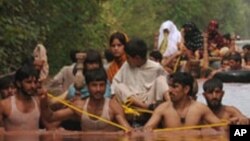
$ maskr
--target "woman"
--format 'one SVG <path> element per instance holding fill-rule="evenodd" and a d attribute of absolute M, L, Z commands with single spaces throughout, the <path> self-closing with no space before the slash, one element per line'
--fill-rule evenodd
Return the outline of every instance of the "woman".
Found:
<path fill-rule="evenodd" d="M 109 81 L 112 82 L 112 80 L 115 75 L 121 67 L 122 65 L 126 60 L 126 55 L 124 50 L 126 43 L 128 40 L 126 34 L 119 32 L 114 32 L 110 37 L 109 43 L 110 47 L 110 49 L 114 57 L 114 59 L 111 63 L 107 71 Z"/>

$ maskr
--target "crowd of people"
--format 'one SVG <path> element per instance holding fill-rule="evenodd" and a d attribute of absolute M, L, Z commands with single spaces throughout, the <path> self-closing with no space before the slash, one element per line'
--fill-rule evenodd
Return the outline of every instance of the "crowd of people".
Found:
<path fill-rule="evenodd" d="M 250 119 L 242 113 L 235 107 L 222 104 L 222 100 L 224 93 L 223 86 L 223 82 L 219 79 L 213 77 L 216 73 L 231 70 L 250 70 L 250 45 L 245 45 L 240 53 L 235 44 L 236 38 L 227 34 L 223 36 L 219 31 L 219 23 L 215 20 L 210 21 L 206 32 L 202 34 L 195 24 L 191 22 L 183 25 L 180 32 L 173 21 L 168 20 L 161 25 L 155 46 L 154 50 L 149 52 L 148 47 L 145 41 L 139 38 L 135 38 L 129 39 L 125 33 L 121 32 L 115 32 L 110 35 L 109 44 L 109 48 L 105 50 L 105 58 L 108 59 L 104 61 L 101 53 L 93 49 L 87 50 L 72 50 L 70 53 L 72 64 L 64 67 L 49 81 L 46 80 L 49 72 L 49 68 L 46 53 L 46 49 L 42 44 L 38 44 L 34 51 L 33 55 L 25 60 L 20 68 L 13 74 L 9 74 L 0 78 L 0 124 L 3 132 L 10 131 L 24 131 L 44 129 L 49 130 L 105 131 L 115 131 L 123 129 L 127 132 L 140 130 L 147 131 L 151 131 L 157 128 L 169 128 L 211 124 L 219 123 L 226 120 L 228 124 L 250 124 Z M 206 100 L 207 104 L 196 101 L 197 88 L 197 78 L 205 78 L 207 79 L 203 85 L 203 95 Z M 214 131 L 223 132 L 224 128 L 215 126 Z M 56 88 L 58 94 L 51 98 L 50 93 L 55 91 Z M 65 101 L 75 108 L 68 107 L 60 101 Z M 115 124 L 121 126 L 113 126 L 110 122 Z M 60 100 L 54 100 L 55 97 Z"/>

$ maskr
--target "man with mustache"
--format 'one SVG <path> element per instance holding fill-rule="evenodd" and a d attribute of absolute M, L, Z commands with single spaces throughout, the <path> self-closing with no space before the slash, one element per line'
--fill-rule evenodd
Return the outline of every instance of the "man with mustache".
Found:
<path fill-rule="evenodd" d="M 192 97 L 193 95 L 193 87 L 194 79 L 191 75 L 191 74 L 184 72 L 175 72 L 177 73 L 170 74 L 167 81 L 169 86 L 169 90 L 168 90 L 171 101 L 167 101 L 158 106 L 154 111 L 150 119 L 146 124 L 144 127 L 145 130 L 152 130 L 153 128 L 157 128 L 157 126 L 161 121 L 164 128 L 180 127 L 185 126 L 192 126 L 199 125 L 204 121 L 209 124 L 213 124 L 221 122 L 220 121 L 205 104 L 201 103 L 197 101 Z M 222 131 L 222 128 L 218 127 L 214 129 L 218 130 L 216 131 Z"/>
<path fill-rule="evenodd" d="M 0 125 L 3 124 L 4 129 L 7 131 L 26 131 L 37 130 L 39 129 L 40 111 L 40 106 L 39 93 L 37 90 L 37 84 L 39 76 L 39 74 L 37 70 L 32 66 L 28 65 L 25 65 L 16 71 L 15 78 L 16 93 L 13 95 L 1 101 L 0 102 Z"/>
<path fill-rule="evenodd" d="M 221 80 L 214 78 L 210 79 L 208 79 L 203 85 L 203 89 L 204 91 L 203 95 L 206 100 L 208 106 L 217 117 L 221 119 L 228 120 L 232 124 L 249 124 L 249 121 L 246 116 L 243 115 L 238 109 L 233 106 L 223 105 L 222 103 L 222 99 L 224 95 L 223 86 L 223 84 Z"/>

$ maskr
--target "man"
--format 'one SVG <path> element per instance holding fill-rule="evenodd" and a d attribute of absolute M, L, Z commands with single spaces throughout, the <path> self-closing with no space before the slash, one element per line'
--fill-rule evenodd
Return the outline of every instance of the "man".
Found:
<path fill-rule="evenodd" d="M 169 90 L 169 95 L 171 99 L 172 103 L 170 102 L 166 102 L 158 106 L 155 110 L 152 116 L 145 126 L 145 130 L 150 130 L 154 128 L 156 128 L 162 117 L 163 117 L 163 127 L 169 127 L 188 126 L 199 125 L 202 121 L 206 121 L 207 124 L 219 123 L 220 121 L 212 112 L 207 106 L 201 103 L 194 100 L 191 97 L 193 90 L 193 83 L 194 79 L 193 78 L 190 74 L 183 72 L 178 72 L 170 75 L 168 80 Z"/>
<path fill-rule="evenodd" d="M 125 47 L 125 51 L 127 56 L 127 60 L 120 69 L 115 76 L 112 83 L 111 88 L 112 94 L 116 96 L 118 100 L 124 103 L 130 102 L 131 105 L 146 109 L 153 103 L 157 101 L 162 101 L 163 99 L 168 100 L 167 90 L 168 88 L 166 81 L 166 73 L 163 68 L 160 64 L 153 61 L 147 59 L 147 45 L 143 40 L 135 38 L 130 40 Z"/>
<path fill-rule="evenodd" d="M 102 68 L 103 66 L 102 60 L 101 59 L 101 55 L 98 51 L 94 50 L 88 50 L 87 53 L 86 57 L 83 63 L 83 70 L 80 71 L 81 75 L 84 77 L 86 71 L 98 68 Z M 71 85 L 68 90 L 68 94 L 66 98 L 69 100 L 70 100 L 75 97 L 77 92 L 80 92 L 80 97 L 83 98 L 90 95 L 89 94 L 87 87 L 88 86 L 84 86 L 83 88 L 77 90 L 75 84 L 73 85 Z M 107 84 L 105 94 L 104 96 L 106 97 L 110 97 L 110 82 L 105 83 Z M 84 81 L 85 81 L 86 80 L 81 80 Z M 82 82 L 84 83 L 86 82 Z"/>
<path fill-rule="evenodd" d="M 0 99 L 4 99 L 9 97 L 15 94 L 16 90 L 15 86 L 14 85 L 14 80 L 13 75 L 6 75 L 0 78 Z"/>
<path fill-rule="evenodd" d="M 219 29 L 219 25 L 218 21 L 214 20 L 211 20 L 209 23 L 208 28 L 207 26 L 208 39 L 207 44 L 208 42 L 208 46 L 211 46 L 212 43 L 216 44 L 216 48 L 220 49 L 221 48 L 224 46 L 224 40 L 222 35 L 220 34 Z"/>
<path fill-rule="evenodd" d="M 68 66 L 64 66 L 54 77 L 50 84 L 50 87 L 56 87 L 60 86 L 61 88 L 60 92 L 61 91 L 62 92 L 66 91 L 69 87 L 74 81 L 75 77 L 73 73 L 73 71 L 76 65 L 77 59 L 77 53 L 78 53 L 80 52 L 76 50 L 72 50 L 70 53 L 70 57 L 71 57 L 72 64 Z"/>
<path fill-rule="evenodd" d="M 37 87 L 37 83 L 39 75 L 38 71 L 32 66 L 26 65 L 18 69 L 15 75 L 15 82 L 17 90 L 15 94 L 1 101 L 0 102 L 0 124 L 3 124 L 4 129 L 7 131 L 14 131 L 37 130 L 39 129 L 40 109 L 40 102 L 38 97 Z"/>
<path fill-rule="evenodd" d="M 128 129 L 132 129 L 128 123 L 125 118 L 123 111 L 120 105 L 114 100 L 110 100 L 109 98 L 105 98 L 104 95 L 106 87 L 107 79 L 107 75 L 104 69 L 105 68 L 99 68 L 95 69 L 86 71 L 85 76 L 86 83 L 89 91 L 89 97 L 84 99 L 78 99 L 74 101 L 74 106 L 79 108 L 88 113 L 93 114 L 104 119 L 112 121 L 116 121 L 122 126 L 123 126 Z M 64 109 L 53 112 L 48 108 L 48 104 L 47 103 L 46 98 L 44 98 L 42 109 L 44 115 L 47 120 L 52 121 L 65 120 L 74 117 L 81 121 L 82 132 L 83 131 L 115 131 L 118 129 L 109 124 L 91 117 L 83 113 L 78 112 L 73 110 L 74 109 L 68 108 Z"/>
<path fill-rule="evenodd" d="M 161 51 L 155 50 L 154 50 L 150 52 L 149 57 L 150 60 L 157 62 L 160 64 L 161 64 L 163 58 L 161 53 L 159 52 Z"/>
<path fill-rule="evenodd" d="M 223 86 L 223 84 L 221 80 L 214 78 L 210 79 L 209 79 L 203 84 L 203 88 L 204 92 L 203 95 L 206 100 L 208 106 L 216 116 L 220 119 L 228 120 L 232 123 L 230 124 L 249 124 L 249 122 L 246 116 L 243 115 L 238 109 L 233 106 L 223 105 L 222 102 L 221 102 L 224 95 Z"/>

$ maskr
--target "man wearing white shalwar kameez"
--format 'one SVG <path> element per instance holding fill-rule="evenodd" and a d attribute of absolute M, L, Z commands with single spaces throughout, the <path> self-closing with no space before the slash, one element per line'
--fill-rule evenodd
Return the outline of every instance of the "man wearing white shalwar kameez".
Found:
<path fill-rule="evenodd" d="M 132 104 L 132 105 L 137 106 L 143 108 L 148 108 L 149 105 L 157 101 L 165 100 L 169 100 L 167 92 L 168 88 L 167 81 L 167 74 L 163 68 L 160 64 L 147 59 L 147 45 L 143 40 L 139 39 L 131 39 L 125 47 L 125 51 L 127 56 L 127 60 L 120 69 L 115 76 L 113 80 L 112 87 L 111 85 L 112 92 L 121 102 L 125 103 L 129 100 Z"/>

